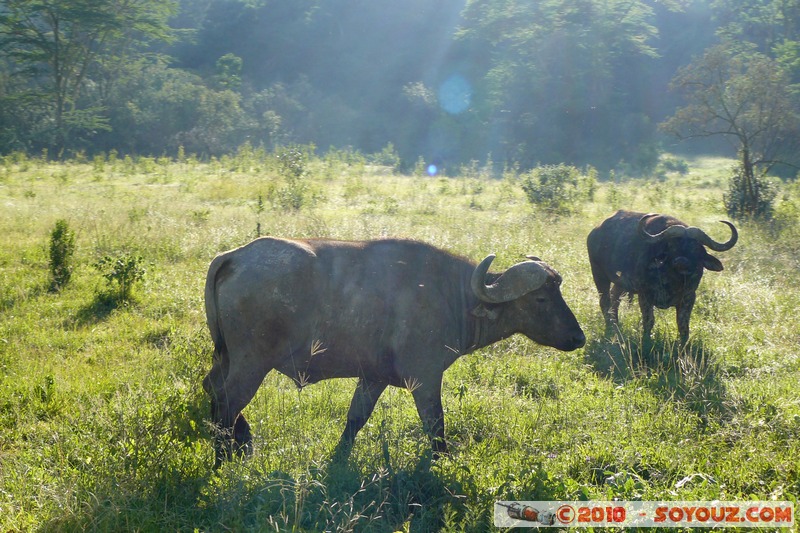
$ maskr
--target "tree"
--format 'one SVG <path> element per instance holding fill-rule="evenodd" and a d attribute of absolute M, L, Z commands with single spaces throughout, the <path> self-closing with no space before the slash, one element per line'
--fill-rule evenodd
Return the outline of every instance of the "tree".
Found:
<path fill-rule="evenodd" d="M 119 69 L 113 86 L 104 97 L 108 109 L 107 114 L 112 131 L 98 133 L 92 143 L 98 149 L 150 154 L 176 153 L 181 146 L 188 153 L 219 156 L 233 151 L 250 136 L 258 144 L 256 120 L 246 116 L 242 108 L 242 97 L 230 89 L 217 90 L 208 87 L 200 76 L 181 69 L 170 68 L 166 58 L 150 56 L 137 61 L 132 61 Z"/>
<path fill-rule="evenodd" d="M 716 33 L 730 46 L 739 49 L 752 48 L 773 58 L 782 65 L 793 84 L 800 84 L 800 0 L 713 0 L 713 6 L 720 26 Z"/>
<path fill-rule="evenodd" d="M 790 91 L 786 74 L 777 62 L 758 52 L 731 52 L 727 46 L 719 45 L 707 50 L 705 54 L 680 70 L 671 83 L 670 88 L 682 92 L 688 103 L 662 124 L 663 129 L 682 139 L 722 136 L 730 141 L 737 151 L 740 162 L 738 181 L 744 193 L 743 200 L 746 205 L 740 214 L 754 216 L 758 214 L 756 207 L 761 204 L 762 179 L 772 166 L 778 163 L 792 163 L 783 157 L 795 150 L 798 142 L 797 132 L 799 124 L 796 102 Z"/>
<path fill-rule="evenodd" d="M 149 0 L 6 0 L 0 6 L 0 51 L 15 67 L 15 74 L 27 80 L 26 96 L 29 100 L 41 102 L 48 108 L 48 118 L 39 124 L 40 132 L 31 134 L 40 144 L 61 151 L 71 136 L 108 128 L 100 102 L 93 98 L 82 98 L 97 79 L 91 79 L 103 65 L 102 59 L 113 58 L 116 63 L 122 62 L 129 52 L 153 39 L 168 39 L 171 32 L 166 22 L 176 6 L 173 1 Z"/>
<path fill-rule="evenodd" d="M 733 46 L 742 43 L 754 44 L 759 52 L 771 55 L 779 45 L 785 42 L 797 41 L 800 37 L 800 0 L 711 0 L 720 27 L 717 32 L 725 42 Z"/>
<path fill-rule="evenodd" d="M 503 159 L 519 161 L 528 168 L 538 161 L 548 163 L 569 162 L 581 164 L 590 163 L 608 168 L 622 159 L 632 160 L 643 152 L 642 147 L 653 140 L 654 126 L 650 124 L 646 109 L 646 87 L 641 80 L 648 78 L 658 56 L 653 44 L 658 35 L 654 7 L 641 0 L 564 0 L 556 2 L 531 2 L 520 0 L 470 0 L 464 11 L 458 42 L 476 58 L 482 83 L 475 93 L 486 102 L 483 121 L 491 125 L 492 137 L 500 140 L 501 146 L 491 146 L 492 153 Z M 675 2 L 666 2 L 671 10 L 679 8 Z"/>

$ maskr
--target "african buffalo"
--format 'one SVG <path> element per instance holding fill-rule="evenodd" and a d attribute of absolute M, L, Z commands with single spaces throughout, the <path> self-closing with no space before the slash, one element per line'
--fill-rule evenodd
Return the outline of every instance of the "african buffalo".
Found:
<path fill-rule="evenodd" d="M 726 243 L 716 242 L 700 229 L 688 226 L 676 218 L 665 215 L 618 211 L 590 232 L 587 242 L 592 274 L 600 297 L 600 307 L 606 322 L 607 334 L 616 325 L 621 295 L 627 293 L 632 296 L 637 293 L 642 316 L 645 339 L 649 339 L 654 323 L 654 306 L 662 309 L 676 307 L 679 336 L 683 345 L 688 341 L 690 316 L 704 269 L 715 271 L 724 270 L 721 262 L 706 251 L 706 247 L 717 252 L 730 250 L 737 242 L 738 234 L 734 225 L 727 221 L 720 221 L 730 227 L 732 234 Z"/>
<path fill-rule="evenodd" d="M 328 378 L 359 377 L 336 454 L 347 456 L 358 431 L 363 427 L 387 385 L 410 388 L 426 434 L 431 438 L 434 453 L 446 452 L 441 391 L 443 373 L 458 357 L 520 332 L 539 343 L 569 352 L 584 345 L 585 335 L 560 293 L 561 275 L 533 256 L 500 274 L 486 273 L 495 256 L 490 254 L 478 265 L 423 243 L 400 240 L 355 241 L 260 239 L 218 256 L 210 263 L 205 290 L 207 320 L 214 346 L 213 366 L 202 384 L 212 398 L 212 419 L 217 428 L 216 465 L 233 454 L 251 451 L 251 431 L 241 411 L 250 402 L 269 370 L 275 369 L 293 379 L 299 387 Z"/>

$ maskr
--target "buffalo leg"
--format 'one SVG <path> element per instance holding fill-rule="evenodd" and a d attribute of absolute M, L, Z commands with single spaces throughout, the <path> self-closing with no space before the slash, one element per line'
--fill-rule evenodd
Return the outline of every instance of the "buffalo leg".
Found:
<path fill-rule="evenodd" d="M 612 284 L 609 291 L 601 296 L 601 309 L 603 313 L 606 325 L 606 335 L 610 335 L 618 329 L 618 321 L 619 309 L 621 297 L 624 292 L 622 288 L 617 284 Z"/>
<path fill-rule="evenodd" d="M 203 388 L 210 397 L 211 402 L 211 419 L 214 426 L 215 468 L 219 467 L 221 463 L 226 457 L 226 445 L 230 441 L 234 423 L 227 414 L 227 407 L 228 403 L 227 392 L 224 383 L 225 378 L 223 364 L 215 357 L 212 368 L 203 381 Z M 227 450 L 230 451 L 229 444 Z"/>
<path fill-rule="evenodd" d="M 689 337 L 689 325 L 692 311 L 696 298 L 695 293 L 685 294 L 681 301 L 676 305 L 676 313 L 677 323 L 680 340 L 682 345 L 686 345 Z"/>
<path fill-rule="evenodd" d="M 235 455 L 243 455 L 252 453 L 252 437 L 249 425 L 241 411 L 252 399 L 266 374 L 270 369 L 258 364 L 254 364 L 246 358 L 235 361 L 241 364 L 222 365 L 223 357 L 216 360 L 211 370 L 202 383 L 211 398 L 211 417 L 217 431 L 215 438 L 215 469 L 224 461 Z M 224 366 L 229 366 L 227 375 L 224 375 Z"/>
<path fill-rule="evenodd" d="M 441 377 L 433 382 L 419 384 L 412 392 L 412 393 L 424 430 L 431 440 L 434 457 L 448 453 L 447 445 L 445 439 L 445 433 L 444 416 L 441 398 Z"/>
<path fill-rule="evenodd" d="M 611 298 L 610 293 L 611 283 L 604 275 L 601 269 L 591 262 L 591 268 L 594 282 L 601 300 L 599 302 L 602 315 L 606 324 L 607 335 L 610 331 L 609 316 L 609 312 L 611 305 Z"/>
<path fill-rule="evenodd" d="M 642 316 L 643 330 L 644 339 L 648 342 L 651 338 L 651 334 L 655 323 L 654 308 L 652 303 L 640 294 L 638 300 L 639 305 Z"/>
<path fill-rule="evenodd" d="M 372 413 L 377 402 L 380 396 L 387 387 L 387 383 L 370 381 L 360 377 L 349 408 L 346 425 L 339 442 L 335 450 L 334 456 L 338 458 L 346 458 L 350 453 L 357 433 L 361 430 Z"/>

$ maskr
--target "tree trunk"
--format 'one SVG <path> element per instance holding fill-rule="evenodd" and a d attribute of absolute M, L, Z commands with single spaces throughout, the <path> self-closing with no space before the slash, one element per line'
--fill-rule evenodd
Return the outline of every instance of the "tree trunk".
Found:
<path fill-rule="evenodd" d="M 754 166 L 749 148 L 745 145 L 741 151 L 742 164 L 744 183 L 744 192 L 745 196 L 743 206 L 748 216 L 756 216 L 759 204 L 758 189 L 756 183 Z"/>

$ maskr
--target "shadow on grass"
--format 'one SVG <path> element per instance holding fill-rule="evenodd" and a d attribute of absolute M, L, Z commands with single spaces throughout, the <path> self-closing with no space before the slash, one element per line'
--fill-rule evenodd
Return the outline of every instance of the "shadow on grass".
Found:
<path fill-rule="evenodd" d="M 142 464 L 131 470 L 115 465 L 110 469 L 86 470 L 71 486 L 72 493 L 81 503 L 68 511 L 53 515 L 50 521 L 40 526 L 42 531 L 333 531 L 415 532 L 467 530 L 492 531 L 494 501 L 499 494 L 505 499 L 536 500 L 555 500 L 558 492 L 544 468 L 537 468 L 492 491 L 481 491 L 468 466 L 449 459 L 432 462 L 426 455 L 405 467 L 395 469 L 337 461 L 311 464 L 299 473 L 268 469 L 256 456 L 245 460 L 235 460 L 212 472 L 210 447 L 201 446 L 200 450 L 170 450 L 164 464 Z"/>
<path fill-rule="evenodd" d="M 139 479 L 120 479 L 112 473 L 95 472 L 91 480 L 83 479 L 74 487 L 72 497 L 81 499 L 80 506 L 64 513 L 58 513 L 40 527 L 42 531 L 355 531 L 393 532 L 400 530 L 414 532 L 463 529 L 462 524 L 477 524 L 474 530 L 489 530 L 491 526 L 491 505 L 479 516 L 470 516 L 471 507 L 458 482 L 421 462 L 417 465 L 391 472 L 381 468 L 366 472 L 346 463 L 309 466 L 304 472 L 265 471 L 255 457 L 249 460 L 234 460 L 213 473 L 210 460 L 204 470 L 193 465 L 182 471 L 169 469 L 159 472 L 155 465 L 142 466 L 148 473 Z"/>
<path fill-rule="evenodd" d="M 96 294 L 92 301 L 78 309 L 77 313 L 72 317 L 66 320 L 65 326 L 78 327 L 84 327 L 93 325 L 101 322 L 107 319 L 112 313 L 116 309 L 129 305 L 129 301 L 120 299 L 113 294 L 101 292 Z"/>
<path fill-rule="evenodd" d="M 657 334 L 653 340 L 645 341 L 641 336 L 631 335 L 624 331 L 611 337 L 598 337 L 588 342 L 584 352 L 586 361 L 597 373 L 618 383 L 624 383 L 634 380 L 641 381 L 655 393 L 667 400 L 681 402 L 698 415 L 703 422 L 707 423 L 710 415 L 727 417 L 728 412 L 726 387 L 721 378 L 721 371 L 714 354 L 699 341 L 691 341 L 684 347 L 675 339 L 669 339 Z"/>

